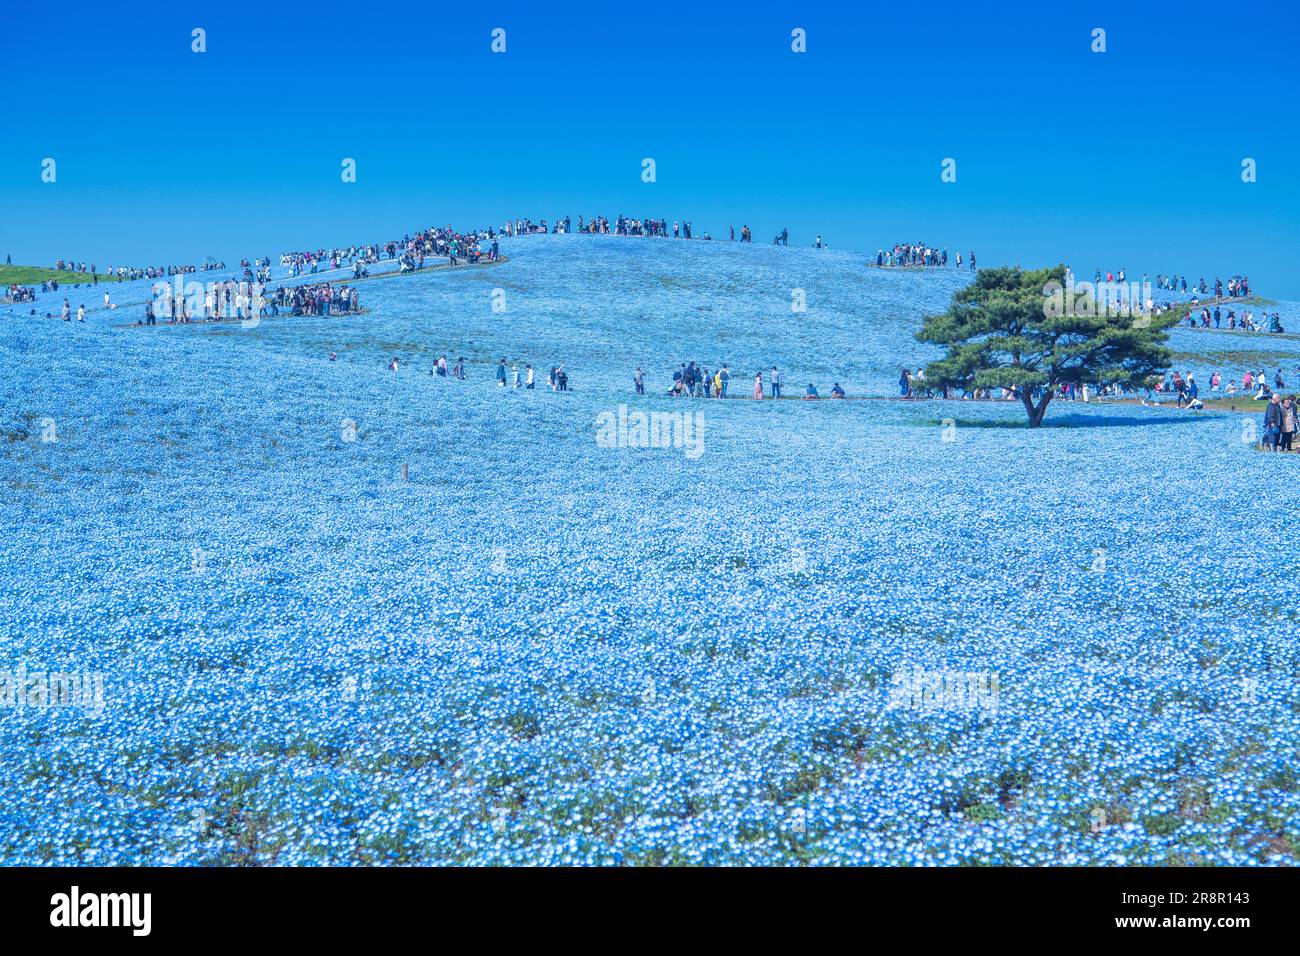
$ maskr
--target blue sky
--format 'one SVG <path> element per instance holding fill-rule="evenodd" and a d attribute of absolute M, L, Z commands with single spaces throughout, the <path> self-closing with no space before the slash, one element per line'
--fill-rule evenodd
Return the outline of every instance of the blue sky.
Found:
<path fill-rule="evenodd" d="M 764 242 L 786 225 L 799 245 L 820 233 L 833 247 L 868 250 L 906 238 L 978 253 L 981 263 L 1069 264 L 1086 276 L 1097 267 L 1212 277 L 1246 271 L 1263 294 L 1300 299 L 1300 196 L 1296 117 L 1300 15 L 1290 5 L 1169 3 L 839 4 L 652 4 L 334 5 L 229 4 L 192 10 L 165 4 L 23 6 L 7 13 L 3 79 L 9 106 L 0 136 L 0 243 L 16 262 L 47 264 L 61 256 L 131 264 L 191 262 L 385 238 L 434 222 L 474 228 L 514 216 L 643 215 L 690 219 L 717 238 L 747 222 Z M 192 28 L 207 30 L 207 53 L 191 53 Z M 342 158 L 357 160 L 357 183 L 340 181 Z M 489 50 L 494 27 L 507 30 L 505 55 Z M 957 183 L 940 182 L 941 161 L 956 159 Z M 1244 157 L 1257 160 L 1258 182 L 1240 181 Z M 57 160 L 57 183 L 39 179 L 44 157 Z M 793 28 L 807 31 L 807 53 L 790 51 Z M 640 181 L 644 157 L 657 161 L 657 183 Z M 1091 31 L 1106 29 L 1107 52 L 1091 53 Z"/>

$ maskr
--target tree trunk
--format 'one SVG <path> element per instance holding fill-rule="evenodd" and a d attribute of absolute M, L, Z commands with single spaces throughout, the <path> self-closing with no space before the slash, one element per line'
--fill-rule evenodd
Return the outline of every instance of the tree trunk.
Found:
<path fill-rule="evenodd" d="M 1045 389 L 1042 399 L 1035 408 L 1030 391 L 1022 389 L 1021 396 L 1029 418 L 1029 427 L 1039 427 L 1042 421 L 1053 394 L 1050 389 Z"/>

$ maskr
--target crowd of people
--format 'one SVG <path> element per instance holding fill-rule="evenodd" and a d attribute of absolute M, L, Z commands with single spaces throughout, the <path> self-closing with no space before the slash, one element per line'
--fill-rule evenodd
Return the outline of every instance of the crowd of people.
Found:
<path fill-rule="evenodd" d="M 535 223 L 529 218 L 509 220 L 495 232 L 491 228 L 487 230 L 486 238 L 509 237 L 537 234 L 553 234 L 614 235 L 618 236 L 713 240 L 710 233 L 697 235 L 692 220 L 674 220 L 671 224 L 664 218 L 637 218 L 620 215 L 611 223 L 608 217 L 599 215 L 589 218 L 580 214 L 576 230 L 569 215 L 549 223 L 544 218 Z M 738 235 L 734 225 L 729 226 L 729 240 L 752 243 L 752 230 L 744 223 Z M 788 245 L 789 237 L 788 230 L 784 229 L 774 239 L 774 244 Z M 819 248 L 824 248 L 819 235 L 814 245 Z"/>
<path fill-rule="evenodd" d="M 1185 293 L 1191 291 L 1194 295 L 1207 296 L 1213 288 L 1213 296 L 1217 299 L 1228 298 L 1246 298 L 1251 295 L 1249 280 L 1246 276 L 1234 275 L 1225 283 L 1217 276 L 1212 287 L 1203 277 L 1189 286 L 1186 276 L 1157 274 L 1154 281 L 1154 288 L 1166 291 Z M 1104 274 L 1104 281 L 1124 283 L 1127 275 L 1125 268 L 1121 268 L 1116 272 L 1107 270 Z M 1100 284 L 1103 280 L 1103 271 L 1099 268 L 1095 270 L 1094 281 Z M 1151 282 L 1149 274 L 1144 274 L 1141 281 L 1144 285 Z"/>
<path fill-rule="evenodd" d="M 369 275 L 368 267 L 385 259 L 397 261 L 400 273 L 424 269 L 426 257 L 447 258 L 450 265 L 458 265 L 462 260 L 473 263 L 496 260 L 499 256 L 498 244 L 492 229 L 464 234 L 447 225 L 446 227 L 430 227 L 386 242 L 307 251 L 287 252 L 280 256 L 281 266 L 288 269 L 291 277 L 350 267 L 353 271 L 353 278 L 363 278 Z M 491 240 L 490 246 L 484 247 L 486 240 Z"/>
<path fill-rule="evenodd" d="M 282 286 L 271 292 L 265 292 L 260 284 L 233 281 L 215 283 L 205 290 L 200 301 L 189 299 L 184 291 L 169 287 L 156 290 L 155 296 L 145 304 L 145 317 L 134 324 L 150 326 L 158 324 L 159 318 L 168 324 L 181 324 L 239 319 L 244 320 L 266 316 L 279 316 L 283 308 L 295 315 L 347 315 L 360 311 L 359 298 L 355 287 L 344 284 L 337 287 L 328 282 L 296 286 Z M 64 315 L 66 319 L 68 306 L 65 298 Z M 85 315 L 83 306 L 78 315 Z"/>
<path fill-rule="evenodd" d="M 1278 312 L 1268 313 L 1264 311 L 1258 321 L 1250 310 L 1244 310 L 1239 318 L 1231 307 L 1224 313 L 1219 304 L 1215 304 L 1212 310 L 1208 305 L 1202 306 L 1199 312 L 1194 316 L 1191 308 L 1185 308 L 1182 322 L 1192 328 L 1209 328 L 1269 333 L 1281 334 L 1286 332 Z"/>
<path fill-rule="evenodd" d="M 580 213 L 576 234 L 652 237 L 694 238 L 692 221 L 675 220 L 670 228 L 666 219 L 636 218 L 619 215 L 612 224 L 606 216 L 597 215 L 588 219 Z M 505 237 L 534 234 L 570 234 L 575 232 L 571 217 L 567 215 L 549 224 L 545 218 L 535 223 L 529 218 L 511 220 L 504 223 L 498 235 Z M 489 229 L 489 238 L 494 233 Z"/>
<path fill-rule="evenodd" d="M 891 249 L 878 249 L 874 263 L 877 268 L 947 266 L 949 262 L 948 248 L 933 247 L 923 242 L 913 243 L 896 243 Z M 974 251 L 970 251 L 968 265 L 971 270 L 976 270 L 976 259 Z M 959 251 L 955 257 L 955 266 L 960 269 L 963 265 L 962 257 Z"/>
<path fill-rule="evenodd" d="M 34 287 L 29 287 L 16 284 L 7 286 L 5 298 L 10 303 L 19 303 L 34 302 L 36 298 L 36 291 Z"/>
<path fill-rule="evenodd" d="M 329 282 L 277 288 L 268 300 L 272 307 L 272 316 L 278 316 L 280 308 L 287 308 L 293 316 L 326 316 L 331 314 L 346 315 L 359 312 L 359 297 L 355 286 L 341 284 L 336 288 Z"/>
<path fill-rule="evenodd" d="M 379 262 L 381 258 L 380 245 L 355 245 L 337 249 L 320 249 L 313 251 L 285 252 L 279 258 L 281 267 L 288 269 L 291 278 L 306 274 L 314 274 L 319 271 L 342 268 L 344 263 L 351 264 L 354 268 Z M 396 258 L 390 247 L 388 258 Z"/>
<path fill-rule="evenodd" d="M 718 399 L 728 398 L 728 389 L 732 374 L 727 362 L 712 370 L 693 360 L 681 364 L 673 373 L 671 386 L 667 392 L 668 397 Z M 782 398 L 783 375 L 775 364 L 770 369 L 765 380 L 763 370 L 756 371 L 749 396 L 756 400 Z M 645 394 L 645 371 L 639 366 L 633 371 L 633 384 L 636 394 Z M 805 388 L 804 399 L 818 399 L 820 395 L 815 385 L 810 382 Z M 830 393 L 833 398 L 845 398 L 845 393 L 839 382 L 834 382 Z"/>
<path fill-rule="evenodd" d="M 216 271 L 226 269 L 225 263 L 214 259 L 210 259 L 201 265 L 180 265 L 139 267 L 119 266 L 111 266 L 102 274 L 102 278 L 120 281 L 130 281 L 140 279 L 154 279 L 194 273 L 202 271 Z M 84 274 L 96 285 L 101 275 L 94 263 L 90 263 L 59 259 L 54 266 L 56 270 Z"/>
<path fill-rule="evenodd" d="M 1263 369 L 1257 371 L 1247 370 L 1241 377 L 1240 386 L 1235 378 L 1229 378 L 1225 384 L 1222 374 L 1216 370 L 1211 374 L 1209 381 L 1211 393 L 1223 392 L 1226 396 L 1233 397 L 1239 395 L 1252 397 L 1256 400 L 1269 400 L 1275 392 L 1279 393 L 1287 388 L 1283 368 L 1278 367 L 1271 379 Z M 1192 380 L 1192 375 L 1181 376 L 1178 372 L 1166 373 L 1165 380 L 1157 386 L 1156 391 L 1179 393 L 1181 398 L 1185 392 L 1190 392 L 1188 385 Z"/>
<path fill-rule="evenodd" d="M 509 364 L 506 358 L 502 356 L 495 368 L 495 381 L 498 386 L 529 390 L 536 389 L 535 369 L 530 363 L 524 363 L 522 370 L 519 363 Z M 449 368 L 447 356 L 444 352 L 434 361 L 429 374 L 438 377 L 466 381 L 465 357 L 460 357 Z M 551 390 L 557 392 L 570 392 L 569 374 L 562 364 L 550 368 L 546 381 Z M 395 355 L 387 362 L 388 371 L 399 371 L 401 367 L 400 356 Z M 338 353 L 330 353 L 329 361 L 336 361 Z"/>
<path fill-rule="evenodd" d="M 924 367 L 918 367 L 915 372 L 905 367 L 900 370 L 898 382 L 900 396 L 906 398 L 921 398 L 930 399 L 939 397 L 950 400 L 989 400 L 1020 401 L 1022 392 L 1019 386 L 986 388 L 975 386 L 973 374 L 960 388 L 949 384 L 933 387 L 927 382 Z M 1066 381 L 1053 387 L 1053 398 L 1068 401 L 1089 401 L 1098 397 L 1122 398 L 1128 393 L 1119 383 L 1077 384 Z M 1045 393 L 1042 387 L 1036 386 L 1031 391 L 1031 396 L 1036 403 Z"/>
<path fill-rule="evenodd" d="M 607 217 L 599 215 L 589 218 L 579 215 L 576 231 L 569 215 L 549 223 L 545 218 L 535 223 L 529 218 L 509 220 L 495 234 L 492 229 L 487 230 L 487 237 L 510 237 L 535 234 L 559 234 L 608 235 L 640 237 L 713 240 L 708 231 L 698 236 L 691 220 L 674 220 L 671 224 L 664 218 L 637 218 L 620 215 L 612 222 Z M 747 224 L 743 224 L 738 234 L 733 223 L 729 227 L 729 240 L 752 244 L 752 231 Z M 773 239 L 773 245 L 789 246 L 789 231 L 784 227 Z M 818 234 L 813 241 L 814 248 L 821 249 L 828 248 Z"/>
<path fill-rule="evenodd" d="M 731 373 L 728 364 L 724 363 L 712 372 L 693 360 L 682 364 L 673 372 L 672 384 L 667 394 L 672 397 L 726 398 Z M 634 386 L 638 394 L 644 394 L 644 371 L 638 366 L 633 375 Z"/>

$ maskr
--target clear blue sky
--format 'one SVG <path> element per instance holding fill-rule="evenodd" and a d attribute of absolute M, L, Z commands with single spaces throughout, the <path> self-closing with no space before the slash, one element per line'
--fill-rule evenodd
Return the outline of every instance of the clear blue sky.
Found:
<path fill-rule="evenodd" d="M 1294 4 L 1042 3 L 729 4 L 656 2 L 640 4 L 230 4 L 191 13 L 170 4 L 21 3 L 6 14 L 3 60 L 6 119 L 0 131 L 0 243 L 16 262 L 46 264 L 61 256 L 118 264 L 190 262 L 384 238 L 435 222 L 473 228 L 517 216 L 646 215 L 693 219 L 699 234 L 747 222 L 764 243 L 784 225 L 800 245 L 820 232 L 833 247 L 868 250 L 906 238 L 977 252 L 984 264 L 1067 262 L 1086 276 L 1097 266 L 1210 277 L 1246 271 L 1263 294 L 1300 299 L 1299 15 Z M 1258 161 L 1258 183 L 1241 183 L 1242 158 Z M 190 52 L 193 27 L 206 28 L 208 53 Z M 357 160 L 358 182 L 340 182 L 342 158 Z M 641 183 L 642 157 L 656 159 L 658 182 Z M 492 28 L 507 30 L 507 53 L 490 52 Z M 1107 53 L 1089 51 L 1094 27 L 1107 29 Z M 39 181 L 44 157 L 57 159 L 57 183 Z M 944 157 L 957 160 L 957 183 L 939 181 Z M 807 54 L 789 49 L 794 27 L 807 30 Z"/>

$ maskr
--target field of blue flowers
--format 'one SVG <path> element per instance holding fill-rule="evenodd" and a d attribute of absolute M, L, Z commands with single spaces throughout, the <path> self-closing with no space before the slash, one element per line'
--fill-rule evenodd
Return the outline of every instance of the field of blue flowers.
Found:
<path fill-rule="evenodd" d="M 1019 404 L 890 400 L 899 369 L 933 357 L 911 337 L 924 312 L 941 309 L 970 273 L 868 270 L 849 252 L 560 235 L 507 240 L 503 265 L 362 282 L 360 317 L 263 319 L 262 323 L 125 329 L 141 310 L 92 311 L 85 326 L 9 312 L 0 331 L 0 672 L 102 674 L 102 701 L 60 707 L 10 690 L 0 711 L 0 862 L 12 864 L 1279 864 L 1300 858 L 1300 652 L 1292 497 L 1300 458 L 1253 452 L 1238 415 L 1061 403 L 1032 431 Z M 754 372 L 779 365 L 792 395 L 809 382 L 879 401 L 688 401 L 665 398 L 673 367 L 689 360 L 731 364 L 733 394 L 748 395 Z M 618 409 L 702 412 L 704 450 L 599 446 L 595 419 Z M 497 388 L 492 369 L 499 358 L 538 370 L 537 390 Z M 465 383 L 429 374 L 440 353 L 468 360 Z M 545 371 L 563 362 L 572 391 L 547 389 Z M 123 304 L 147 298 L 144 282 L 111 289 Z M 1210 333 L 1178 332 L 1187 342 L 1235 345 Z M 636 365 L 648 371 L 646 397 L 630 386 Z M 805 290 L 807 312 L 791 311 L 793 289 Z"/>

